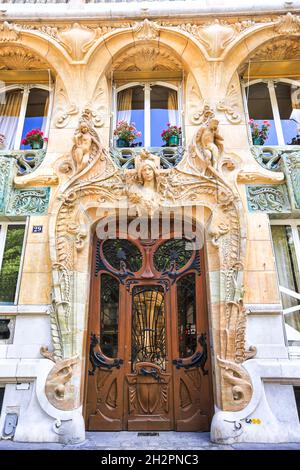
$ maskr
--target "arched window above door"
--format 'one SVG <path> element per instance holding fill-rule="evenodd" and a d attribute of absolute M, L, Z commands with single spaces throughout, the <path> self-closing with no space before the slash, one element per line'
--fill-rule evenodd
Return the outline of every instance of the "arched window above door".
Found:
<path fill-rule="evenodd" d="M 5 136 L 4 150 L 13 150 L 26 149 L 31 147 L 21 144 L 22 140 L 30 130 L 39 128 L 44 134 L 48 134 L 50 110 L 50 91 L 49 86 L 38 84 L 16 84 L 0 89 L 0 133 Z"/>
<path fill-rule="evenodd" d="M 296 137 L 300 126 L 300 81 L 295 79 L 279 78 L 273 79 L 257 79 L 244 84 L 245 90 L 245 99 L 249 120 L 252 119 L 261 127 L 264 121 L 268 121 L 270 125 L 267 138 L 263 143 L 266 145 L 284 145 L 293 144 L 292 139 Z M 254 144 L 260 144 L 253 141 Z"/>
<path fill-rule="evenodd" d="M 166 145 L 166 141 L 163 140 L 161 134 L 168 127 L 168 123 L 172 126 L 181 127 L 181 107 L 180 85 L 176 85 L 162 81 L 139 81 L 125 84 L 116 88 L 116 93 L 113 131 L 121 120 L 129 124 L 134 123 L 136 130 L 140 132 L 141 136 L 136 138 L 133 145 L 143 147 L 160 147 Z M 114 137 L 114 145 L 116 145 L 116 137 Z M 178 145 L 182 144 L 179 140 Z"/>

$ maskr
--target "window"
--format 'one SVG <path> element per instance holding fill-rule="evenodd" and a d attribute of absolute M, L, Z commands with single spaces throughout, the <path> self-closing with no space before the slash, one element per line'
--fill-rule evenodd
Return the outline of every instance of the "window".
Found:
<path fill-rule="evenodd" d="M 0 385 L 0 415 L 1 417 L 2 408 L 4 399 L 5 387 L 2 385 Z"/>
<path fill-rule="evenodd" d="M 14 223 L 1 223 L 0 226 L 0 303 L 11 304 L 16 303 L 17 295 L 17 289 L 22 256 L 25 230 L 25 223 L 16 222 Z"/>
<path fill-rule="evenodd" d="M 134 83 L 121 86 L 116 89 L 116 117 L 113 126 L 115 130 L 117 122 L 122 120 L 135 123 L 136 129 L 142 133 L 141 137 L 137 139 L 136 145 L 147 147 L 159 147 L 165 145 L 165 141 L 162 140 L 161 135 L 162 131 L 167 128 L 167 122 L 172 125 L 181 126 L 180 105 L 180 99 L 179 86 L 162 82 L 146 83 Z"/>
<path fill-rule="evenodd" d="M 266 80 L 254 80 L 248 84 L 244 85 L 248 112 L 248 118 L 252 119 L 260 125 L 266 120 L 271 124 L 268 136 L 263 145 L 284 145 L 291 144 L 293 138 L 297 136 L 297 132 L 300 125 L 300 82 L 295 80 L 287 79 Z"/>
<path fill-rule="evenodd" d="M 300 346 L 300 279 L 299 275 L 300 257 L 300 220 L 271 221 L 271 222 L 271 227 L 275 257 L 277 268 L 284 316 L 286 329 L 286 333 L 289 346 Z"/>
<path fill-rule="evenodd" d="M 25 85 L 12 85 L 8 86 L 4 89 L 0 90 L 0 134 L 5 134 L 5 150 L 14 150 L 31 148 L 20 143 L 28 131 L 35 128 L 40 128 L 46 134 L 48 133 L 49 119 L 48 120 L 50 107 L 49 102 L 50 96 L 49 91 L 49 87 L 44 85 Z"/>

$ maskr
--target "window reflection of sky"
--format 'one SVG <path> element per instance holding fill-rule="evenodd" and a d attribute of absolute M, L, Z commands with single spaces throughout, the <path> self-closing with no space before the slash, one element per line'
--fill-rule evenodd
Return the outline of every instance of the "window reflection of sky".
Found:
<path fill-rule="evenodd" d="M 297 133 L 297 130 L 300 126 L 296 121 L 292 120 L 281 120 L 281 123 L 284 136 L 285 144 L 290 144 L 292 140 L 293 137 L 296 137 Z"/>
<path fill-rule="evenodd" d="M 162 140 L 161 135 L 162 131 L 167 128 L 168 116 L 168 110 L 166 109 L 151 109 L 151 146 L 158 147 L 165 145 L 166 142 Z"/>

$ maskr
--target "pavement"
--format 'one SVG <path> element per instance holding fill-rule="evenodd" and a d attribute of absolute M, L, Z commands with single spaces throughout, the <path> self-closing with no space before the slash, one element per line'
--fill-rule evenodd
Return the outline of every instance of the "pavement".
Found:
<path fill-rule="evenodd" d="M 110 450 L 124 451 L 139 450 L 155 450 L 159 451 L 166 450 L 300 450 L 300 443 L 286 443 L 278 444 L 256 443 L 242 443 L 227 445 L 216 444 L 211 442 L 209 433 L 186 432 L 160 432 L 150 436 L 146 433 L 130 432 L 125 431 L 121 432 L 86 432 L 86 439 L 83 443 L 72 445 L 67 445 L 51 443 L 27 443 L 16 442 L 9 440 L 0 440 L 0 451 L 7 450 L 91 450 L 101 451 Z"/>

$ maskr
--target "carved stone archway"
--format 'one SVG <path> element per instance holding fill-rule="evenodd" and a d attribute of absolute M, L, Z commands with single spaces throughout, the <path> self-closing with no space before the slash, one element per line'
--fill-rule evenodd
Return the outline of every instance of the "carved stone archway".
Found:
<path fill-rule="evenodd" d="M 101 216 L 117 209 L 130 207 L 130 202 L 138 205 L 138 200 L 131 201 L 131 184 L 140 185 L 137 179 L 139 165 L 146 164 L 151 166 L 151 154 L 144 152 L 134 170 L 127 170 L 126 174 L 114 164 L 101 144 L 93 127 L 90 110 L 85 110 L 74 138 L 74 144 L 70 157 L 60 162 L 58 167 L 61 183 L 52 202 L 50 226 L 50 249 L 53 272 L 53 297 L 50 315 L 54 350 L 51 354 L 46 349 L 42 350 L 43 355 L 54 360 L 58 371 L 65 363 L 69 371 L 68 380 L 61 386 L 55 386 L 55 373 L 50 373 L 45 388 L 49 390 L 48 399 L 55 407 L 59 401 L 61 409 L 69 410 L 71 405 L 75 408 L 81 405 L 79 399 L 72 402 L 69 392 L 64 399 L 66 383 L 70 382 L 75 395 L 79 397 L 80 378 L 83 374 L 88 307 L 87 302 L 89 291 L 89 265 L 91 228 Z M 221 138 L 217 133 L 217 123 L 210 116 L 205 124 L 198 130 L 181 164 L 172 170 L 155 170 L 160 183 L 156 190 L 159 210 L 183 207 L 204 207 L 212 213 L 207 226 L 207 252 L 215 250 L 215 255 L 208 255 L 208 268 L 209 288 L 211 301 L 209 314 L 215 355 L 216 396 L 217 404 L 222 410 L 237 411 L 243 409 L 250 401 L 252 394 L 251 378 L 241 364 L 256 353 L 254 348 L 247 352 L 245 345 L 245 333 L 246 315 L 243 306 L 243 260 L 245 245 L 245 235 L 242 228 L 241 204 L 238 195 L 224 179 L 214 160 L 222 150 Z M 137 192 L 141 192 L 141 198 L 148 197 L 148 193 L 143 194 L 141 186 L 137 186 Z M 82 365 L 75 374 L 75 362 Z M 143 206 L 147 207 L 145 198 Z"/>

